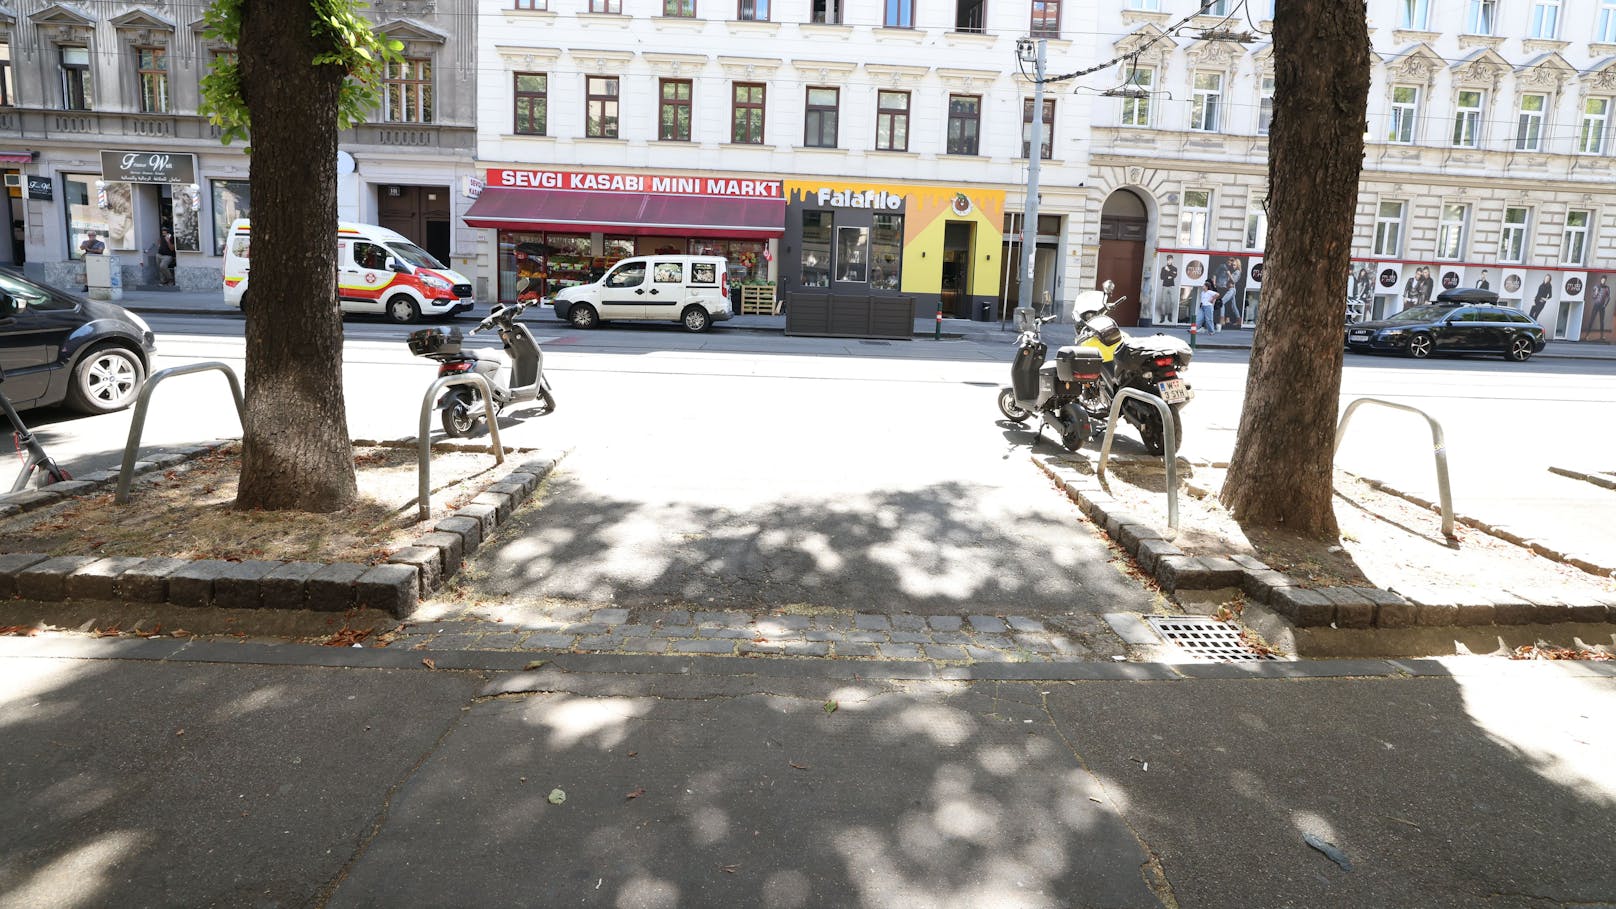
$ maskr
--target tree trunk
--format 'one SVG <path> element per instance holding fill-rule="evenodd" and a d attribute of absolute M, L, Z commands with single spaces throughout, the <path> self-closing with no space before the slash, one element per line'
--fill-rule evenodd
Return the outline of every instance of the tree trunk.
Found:
<path fill-rule="evenodd" d="M 1342 365 L 1346 289 L 1363 153 L 1363 136 L 1370 71 L 1370 52 L 1365 0 L 1287 0 L 1279 7 L 1274 26 L 1275 95 L 1269 157 L 1269 232 L 1263 293 L 1235 450 L 1221 498 L 1242 525 L 1283 528 L 1311 536 L 1333 538 L 1338 531 L 1333 511 L 1333 450 Z"/>
<path fill-rule="evenodd" d="M 242 5 L 239 56 L 243 97 L 251 117 L 251 278 L 243 306 L 246 318 L 245 418 L 242 467 L 235 508 L 330 512 L 350 504 L 357 494 L 342 384 L 343 328 L 336 297 L 338 100 L 345 73 L 338 67 L 311 63 L 324 49 L 313 34 L 310 0 L 247 0 Z"/>

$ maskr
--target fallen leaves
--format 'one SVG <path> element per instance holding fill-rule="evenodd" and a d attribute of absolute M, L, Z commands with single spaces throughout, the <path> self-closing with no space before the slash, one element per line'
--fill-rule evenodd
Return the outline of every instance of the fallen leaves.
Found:
<path fill-rule="evenodd" d="M 737 864 L 731 864 L 727 865 L 721 866 L 721 870 L 725 873 L 730 874 L 735 874 L 740 866 Z"/>
<path fill-rule="evenodd" d="M 1535 645 L 1522 645 L 1514 649 L 1509 656 L 1513 660 L 1559 660 L 1582 661 L 1610 661 L 1616 658 L 1615 654 L 1590 648 L 1570 648 L 1539 643 Z"/>
<path fill-rule="evenodd" d="M 422 665 L 426 666 L 430 670 L 436 669 L 436 665 L 434 660 L 430 658 L 423 658 L 421 661 Z"/>
<path fill-rule="evenodd" d="M 837 701 L 833 700 L 827 700 L 823 706 L 824 712 L 827 714 L 832 714 L 838 709 L 839 705 Z"/>
<path fill-rule="evenodd" d="M 524 666 L 524 671 L 533 671 L 542 667 L 546 664 L 547 660 L 534 660 L 527 662 Z"/>
<path fill-rule="evenodd" d="M 630 801 L 638 798 L 646 793 L 645 787 L 639 787 L 625 794 L 625 801 Z"/>
<path fill-rule="evenodd" d="M 323 642 L 323 646 L 342 647 L 349 647 L 359 644 L 371 636 L 373 629 L 357 629 L 345 626 Z"/>
<path fill-rule="evenodd" d="M 553 805 L 562 805 L 566 800 L 566 794 L 563 789 L 555 788 L 548 795 L 546 800 Z"/>
<path fill-rule="evenodd" d="M 24 636 L 29 637 L 38 635 L 40 632 L 40 628 L 30 625 L 12 625 L 8 626 L 0 626 L 0 635 L 7 636 Z"/>
<path fill-rule="evenodd" d="M 796 769 L 805 771 L 810 769 L 809 766 L 801 764 L 794 762 L 788 762 L 790 767 Z"/>

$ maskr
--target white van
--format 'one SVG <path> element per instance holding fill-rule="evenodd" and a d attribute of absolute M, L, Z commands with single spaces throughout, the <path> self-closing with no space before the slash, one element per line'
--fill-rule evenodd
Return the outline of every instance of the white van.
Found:
<path fill-rule="evenodd" d="M 343 313 L 385 314 L 395 322 L 412 322 L 424 316 L 449 317 L 474 309 L 473 288 L 468 278 L 448 268 L 399 233 L 376 225 L 344 223 L 339 224 L 337 259 L 339 300 Z M 239 308 L 248 284 L 250 265 L 250 220 L 238 219 L 231 224 L 227 238 L 223 270 L 223 283 L 226 302 Z"/>
<path fill-rule="evenodd" d="M 606 320 L 653 320 L 679 322 L 692 332 L 706 331 L 714 321 L 728 321 L 733 314 L 728 288 L 726 258 L 718 256 L 656 255 L 621 259 L 596 282 L 561 289 L 552 300 L 556 315 L 578 328 L 591 328 Z"/>

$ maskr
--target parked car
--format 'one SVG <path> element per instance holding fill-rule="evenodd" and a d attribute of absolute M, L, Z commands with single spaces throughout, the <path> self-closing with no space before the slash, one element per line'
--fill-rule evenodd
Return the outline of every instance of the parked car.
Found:
<path fill-rule="evenodd" d="M 1435 303 L 1412 307 L 1383 320 L 1350 324 L 1346 330 L 1346 347 L 1355 352 L 1400 352 L 1421 359 L 1440 354 L 1497 353 L 1512 361 L 1523 362 L 1544 349 L 1547 339 L 1543 327 L 1521 310 L 1497 304 L 1495 293 L 1477 289 L 1455 289 L 1441 293 Z"/>
<path fill-rule="evenodd" d="M 556 316 L 584 330 L 612 320 L 651 320 L 680 322 L 691 332 L 707 331 L 713 322 L 729 320 L 733 315 L 727 279 L 727 259 L 718 256 L 656 255 L 621 259 L 597 281 L 561 289 L 552 300 Z"/>
<path fill-rule="evenodd" d="M 0 368 L 3 372 L 2 390 L 18 410 L 65 403 L 74 409 L 93 414 L 121 410 L 134 402 L 145 380 L 156 345 L 151 327 L 139 316 L 114 303 L 88 300 L 63 290 L 34 282 L 11 271 L 0 270 Z"/>

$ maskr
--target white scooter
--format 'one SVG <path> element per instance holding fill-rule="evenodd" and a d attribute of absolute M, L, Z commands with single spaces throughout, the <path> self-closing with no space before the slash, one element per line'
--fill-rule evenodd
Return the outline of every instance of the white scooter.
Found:
<path fill-rule="evenodd" d="M 457 327 L 445 334 L 440 328 L 421 329 L 410 334 L 408 343 L 412 353 L 439 361 L 439 377 L 472 373 L 484 376 L 492 387 L 495 416 L 507 406 L 537 400 L 543 403 L 543 415 L 553 412 L 556 405 L 549 382 L 542 369 L 543 353 L 527 327 L 516 320 L 529 303 L 505 303 L 501 302 L 469 334 L 497 329 L 505 354 L 494 351 L 462 350 L 462 335 Z M 450 437 L 462 437 L 470 434 L 483 411 L 476 403 L 478 395 L 472 386 L 458 385 L 449 388 L 437 403 L 444 433 Z"/>

